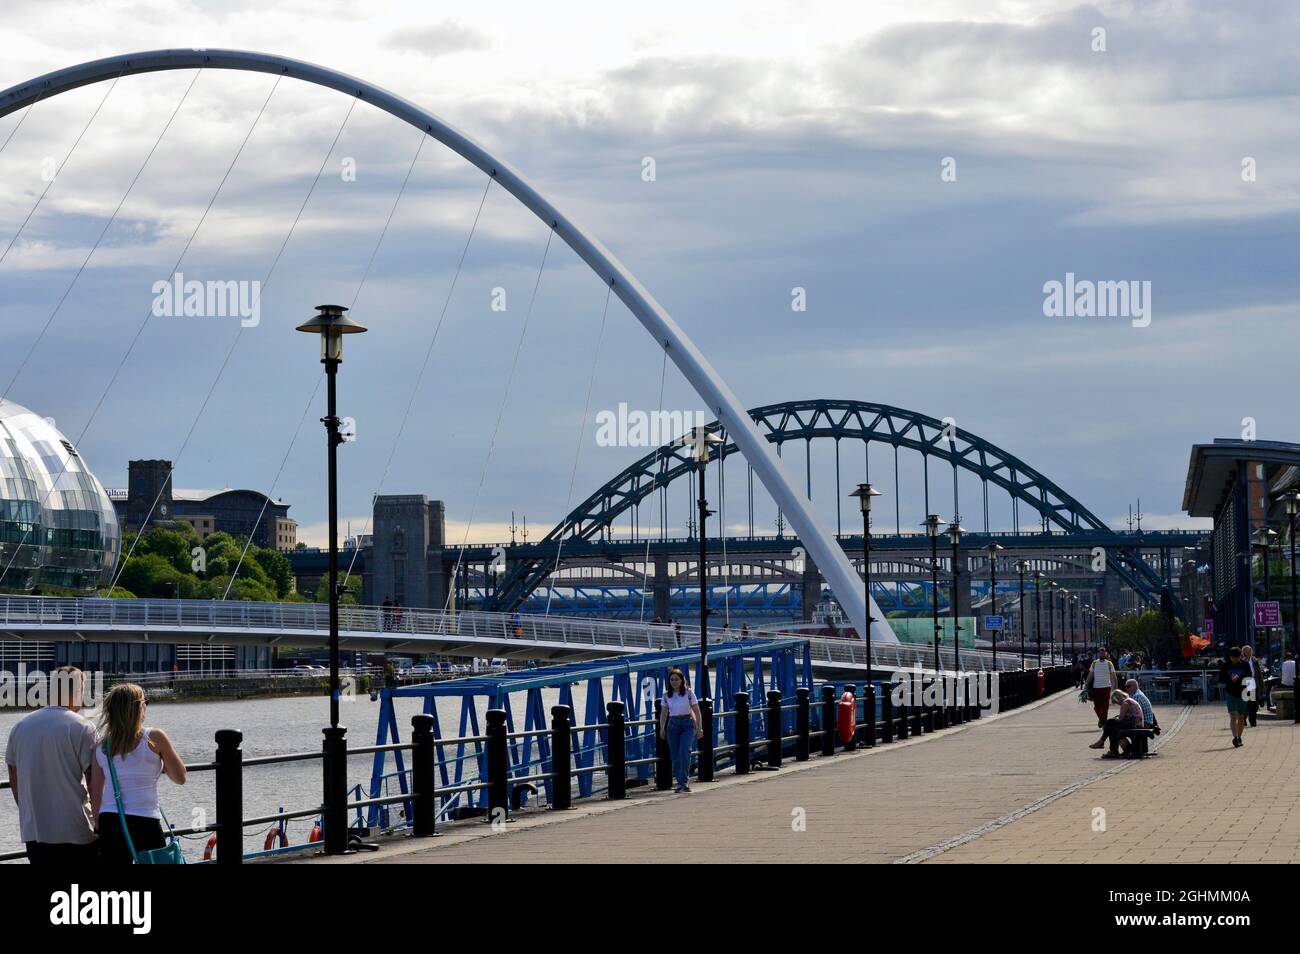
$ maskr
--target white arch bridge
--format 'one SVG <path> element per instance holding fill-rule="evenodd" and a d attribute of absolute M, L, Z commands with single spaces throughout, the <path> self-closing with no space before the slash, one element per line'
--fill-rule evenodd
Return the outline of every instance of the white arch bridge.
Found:
<path fill-rule="evenodd" d="M 742 403 L 692 341 L 642 285 L 594 236 L 568 217 L 509 164 L 436 115 L 403 98 L 367 82 L 332 69 L 276 55 L 237 50 L 207 49 L 172 49 L 110 57 L 62 69 L 0 91 L 0 117 L 76 88 L 137 74 L 186 69 L 249 71 L 296 79 L 331 89 L 372 105 L 422 131 L 480 169 L 540 219 L 591 268 L 652 336 L 714 414 L 781 510 L 820 569 L 859 633 L 865 633 L 868 615 L 861 581 L 806 496 L 795 489 Z M 897 639 L 880 609 L 873 607 L 872 639 L 891 643 Z"/>

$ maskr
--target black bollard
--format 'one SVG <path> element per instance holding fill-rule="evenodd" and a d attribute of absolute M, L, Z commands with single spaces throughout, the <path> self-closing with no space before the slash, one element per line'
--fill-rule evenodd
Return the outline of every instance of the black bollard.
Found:
<path fill-rule="evenodd" d="M 552 786 L 551 810 L 569 810 L 572 806 L 571 742 L 570 711 L 568 706 L 558 705 L 552 707 L 551 740 Z"/>
<path fill-rule="evenodd" d="M 657 699 L 655 703 L 655 722 L 656 756 L 655 778 L 656 790 L 665 791 L 672 787 L 672 771 L 671 756 L 666 735 L 666 731 L 660 732 L 662 722 L 662 701 Z"/>
<path fill-rule="evenodd" d="M 936 678 L 926 677 L 922 679 L 922 691 L 923 709 L 922 726 L 925 732 L 932 732 L 941 727 L 941 707 L 930 702 L 933 694 Z"/>
<path fill-rule="evenodd" d="M 821 755 L 826 756 L 834 755 L 835 750 L 835 741 L 834 730 L 836 723 L 835 690 L 833 685 L 825 684 L 822 688 L 822 706 L 821 721 L 822 725 L 821 744 Z"/>
<path fill-rule="evenodd" d="M 748 692 L 738 692 L 735 696 L 735 773 L 740 775 L 748 774 L 750 770 L 750 714 Z"/>
<path fill-rule="evenodd" d="M 868 682 L 864 688 L 863 700 L 864 704 L 864 717 L 865 729 L 863 735 L 866 747 L 874 747 L 877 741 L 876 716 L 876 696 L 874 683 Z"/>
<path fill-rule="evenodd" d="M 324 851 L 327 855 L 345 854 L 348 847 L 347 814 L 347 788 L 346 784 L 347 754 L 346 727 L 339 726 L 324 729 L 323 757 L 323 829 Z"/>
<path fill-rule="evenodd" d="M 436 802 L 435 797 L 435 751 L 433 731 L 433 717 L 429 714 L 417 714 L 412 717 L 412 833 L 413 837 L 429 837 L 435 835 Z"/>
<path fill-rule="evenodd" d="M 624 703 L 617 701 L 607 703 L 608 741 L 606 759 L 607 786 L 607 797 L 611 800 L 620 800 L 626 797 L 626 751 Z"/>
<path fill-rule="evenodd" d="M 486 745 L 488 808 L 487 820 L 491 822 L 508 817 L 509 808 L 508 789 L 508 743 L 505 711 L 501 709 L 489 709 L 486 714 Z"/>
<path fill-rule="evenodd" d="M 767 755 L 768 765 L 773 768 L 780 768 L 782 761 L 782 751 L 783 723 L 781 707 L 781 692 L 777 690 L 769 690 L 767 694 Z"/>
<path fill-rule="evenodd" d="M 810 757 L 810 718 L 809 689 L 804 687 L 796 688 L 796 761 L 808 761 Z"/>
<path fill-rule="evenodd" d="M 242 864 L 243 857 L 242 796 L 242 733 L 236 730 L 218 730 L 215 735 L 217 745 L 215 777 L 215 798 L 217 831 L 216 860 L 218 864 Z"/>
<path fill-rule="evenodd" d="M 857 699 L 856 690 L 857 688 L 855 684 L 846 684 L 843 691 L 849 693 L 852 698 L 852 703 L 855 725 L 855 731 L 851 733 L 848 739 L 843 741 L 842 744 L 845 751 L 854 751 L 856 747 L 856 715 Z"/>
<path fill-rule="evenodd" d="M 892 743 L 894 739 L 894 715 L 891 683 L 882 683 L 881 690 L 880 708 L 881 712 L 881 743 Z"/>
<path fill-rule="evenodd" d="M 923 677 L 913 679 L 911 685 L 913 696 L 910 706 L 912 717 L 911 734 L 917 736 L 921 736 L 927 723 L 928 707 L 924 701 L 925 681 Z"/>
<path fill-rule="evenodd" d="M 698 703 L 701 719 L 702 735 L 697 744 L 697 777 L 699 782 L 714 782 L 715 760 L 715 744 L 716 732 L 714 722 L 712 699 L 701 699 Z"/>

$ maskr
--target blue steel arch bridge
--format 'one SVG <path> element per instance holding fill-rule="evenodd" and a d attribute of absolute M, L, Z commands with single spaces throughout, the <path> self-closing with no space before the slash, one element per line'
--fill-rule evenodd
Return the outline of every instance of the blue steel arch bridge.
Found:
<path fill-rule="evenodd" d="M 805 493 L 813 498 L 813 442 L 833 443 L 836 539 L 861 574 L 863 539 L 860 531 L 845 533 L 844 489 L 859 479 L 880 482 L 880 472 L 898 488 L 899 451 L 920 454 L 923 476 L 918 489 L 925 512 L 951 504 L 951 512 L 970 524 L 970 509 L 980 518 L 964 537 L 957 557 L 959 573 L 987 600 L 990 577 L 988 544 L 1001 544 L 996 573 L 1000 594 L 1015 587 L 1017 562 L 1100 599 L 1103 587 L 1127 586 L 1146 604 L 1158 607 L 1162 588 L 1172 586 L 1182 550 L 1204 537 L 1199 531 L 1116 531 L 1048 477 L 1012 453 L 950 422 L 891 405 L 853 400 L 819 399 L 776 403 L 749 410 L 756 427 L 784 461 L 788 448 L 800 449 Z M 692 443 L 674 439 L 635 461 L 595 490 L 538 542 L 474 546 L 447 554 L 447 572 L 455 573 L 462 602 L 501 612 L 514 609 L 669 617 L 689 616 L 697 600 L 698 537 L 690 517 L 686 536 L 669 535 L 669 487 L 684 484 L 686 502 L 693 505 L 697 472 Z M 797 534 L 756 535 L 753 474 L 744 467 L 746 534 L 709 539 L 710 600 L 715 609 L 747 615 L 810 616 L 824 583 Z M 903 532 L 899 494 L 876 514 L 872 543 L 873 597 L 883 610 L 925 611 L 933 601 L 930 540 L 922 531 Z M 710 499 L 725 499 L 726 465 L 739 449 L 716 420 L 706 428 L 722 440 L 708 449 L 718 483 Z M 949 612 L 953 558 L 946 537 L 938 548 L 940 608 Z M 1000 491 L 1009 499 L 1009 525 L 999 529 L 990 508 L 990 493 Z M 975 478 L 975 500 L 963 503 L 961 473 Z M 969 587 L 958 593 L 959 611 L 972 605 Z M 852 460 L 851 480 L 844 480 L 843 460 Z M 848 515 L 850 526 L 860 520 L 856 511 Z"/>

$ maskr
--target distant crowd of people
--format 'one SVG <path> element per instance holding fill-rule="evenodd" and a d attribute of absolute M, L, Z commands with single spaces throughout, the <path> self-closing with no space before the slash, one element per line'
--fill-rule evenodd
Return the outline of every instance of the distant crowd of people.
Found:
<path fill-rule="evenodd" d="M 1135 678 L 1129 678 L 1120 686 L 1120 673 L 1150 668 L 1150 664 L 1140 652 L 1122 653 L 1116 666 L 1106 647 L 1100 647 L 1091 661 L 1077 655 L 1074 660 L 1076 687 L 1082 689 L 1081 696 L 1091 701 L 1101 737 L 1089 746 L 1094 749 L 1109 748 L 1103 757 L 1118 757 L 1121 738 L 1131 729 L 1149 729 L 1158 735 L 1160 730 L 1151 702 Z M 1251 645 L 1229 647 L 1227 657 L 1220 662 L 1218 676 L 1229 717 L 1233 747 L 1241 748 L 1246 728 L 1257 726 L 1260 706 L 1265 702 L 1270 684 L 1267 670 L 1255 654 Z M 1287 651 L 1279 671 L 1278 686 L 1293 690 L 1296 686 L 1296 660 L 1293 653 Z M 1113 704 L 1118 707 L 1117 716 L 1111 717 L 1110 708 Z"/>
<path fill-rule="evenodd" d="M 74 667 L 63 667 L 51 675 L 50 704 L 24 717 L 11 729 L 5 753 L 10 789 L 18 807 L 20 833 L 30 863 L 70 866 L 89 863 L 132 864 L 141 854 L 166 848 L 157 784 L 164 775 L 178 786 L 186 783 L 187 769 L 165 731 L 147 724 L 147 701 L 140 685 L 119 683 L 104 694 L 97 725 L 83 715 L 85 675 Z"/>

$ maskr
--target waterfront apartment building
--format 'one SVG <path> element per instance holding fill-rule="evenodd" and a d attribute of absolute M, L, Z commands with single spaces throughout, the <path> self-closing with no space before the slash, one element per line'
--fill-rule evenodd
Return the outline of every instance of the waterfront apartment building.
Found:
<path fill-rule="evenodd" d="M 287 515 L 290 506 L 286 501 L 273 499 L 258 491 L 245 489 L 199 490 L 172 489 L 172 462 L 164 460 L 134 460 L 129 462 L 128 488 L 108 491 L 124 533 L 134 533 L 147 524 L 148 528 L 172 526 L 178 521 L 190 522 L 202 540 L 214 532 L 224 532 L 237 537 L 250 537 L 255 545 L 285 551 L 292 551 L 297 543 L 297 523 Z"/>

